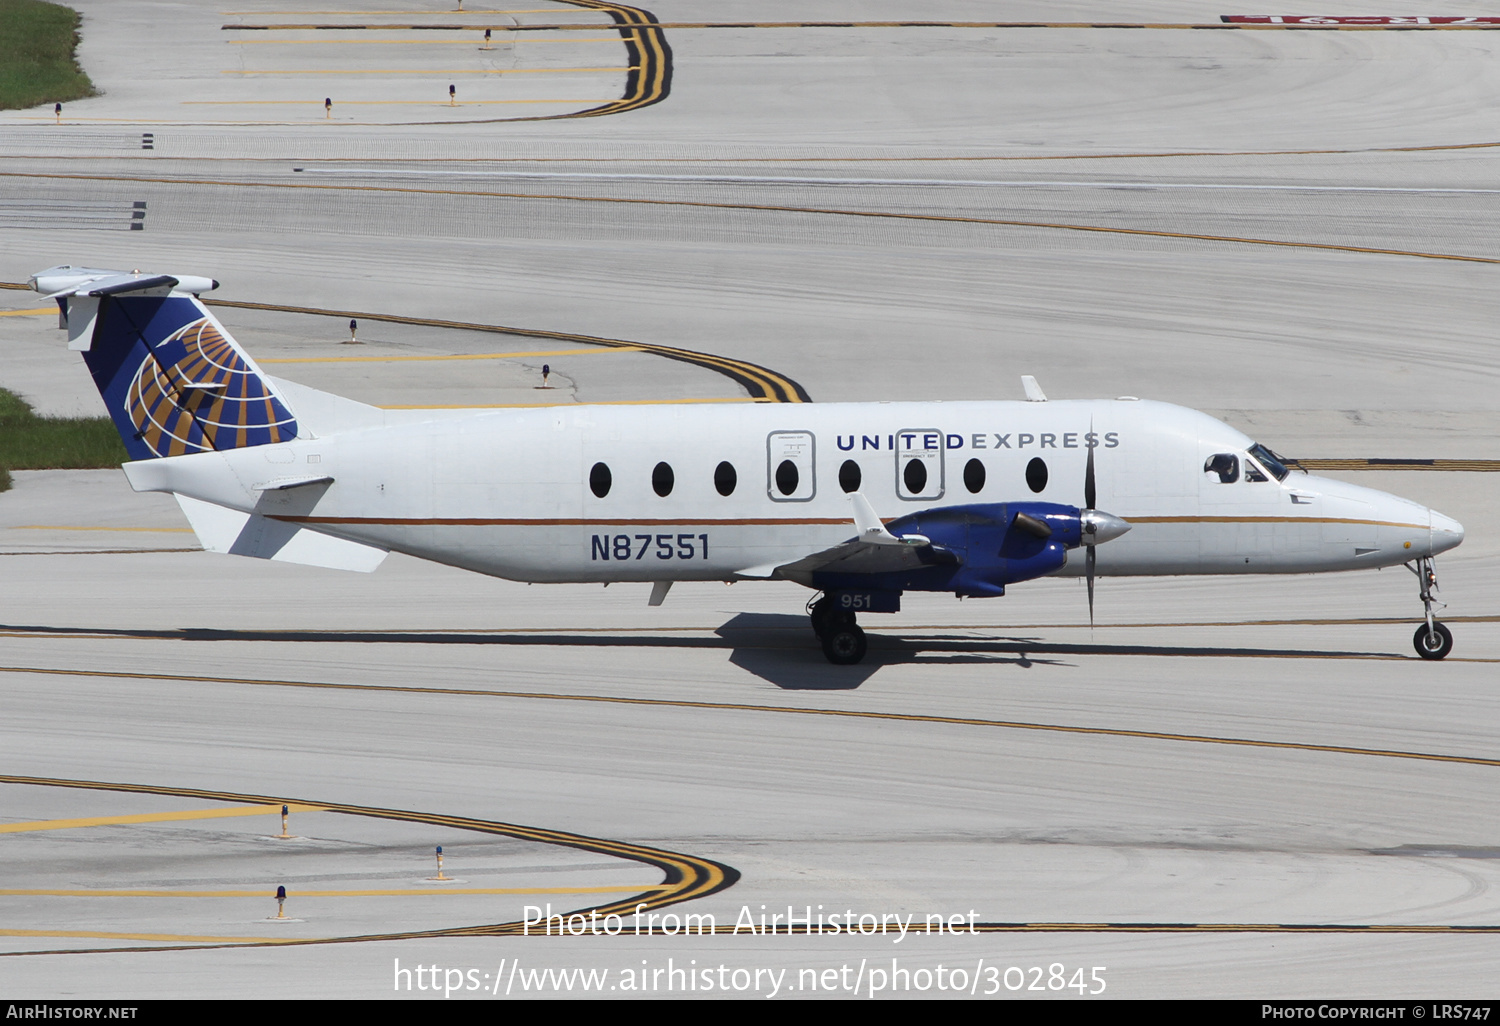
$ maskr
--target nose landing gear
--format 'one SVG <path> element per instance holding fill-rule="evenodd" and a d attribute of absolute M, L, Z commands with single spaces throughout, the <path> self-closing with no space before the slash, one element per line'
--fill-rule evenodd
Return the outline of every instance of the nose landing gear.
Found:
<path fill-rule="evenodd" d="M 1441 660 L 1452 651 L 1453 639 L 1450 630 L 1443 624 L 1434 620 L 1433 613 L 1434 598 L 1432 593 L 1438 588 L 1433 560 L 1429 556 L 1405 565 L 1418 577 L 1420 598 L 1424 604 L 1425 622 L 1417 628 L 1413 640 L 1415 650 L 1422 659 Z"/>
<path fill-rule="evenodd" d="M 867 641 L 864 631 L 857 625 L 855 613 L 851 610 L 836 609 L 830 596 L 824 595 L 809 605 L 809 612 L 813 629 L 820 641 L 825 655 L 829 662 L 835 665 L 855 665 L 863 659 L 867 651 Z"/>

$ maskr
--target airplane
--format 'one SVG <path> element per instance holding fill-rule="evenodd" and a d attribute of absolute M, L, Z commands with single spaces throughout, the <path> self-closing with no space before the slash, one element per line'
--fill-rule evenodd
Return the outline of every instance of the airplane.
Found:
<path fill-rule="evenodd" d="M 1451 631 L 1434 618 L 1435 556 L 1460 544 L 1465 530 L 1447 516 L 1400 497 L 1311 474 L 1207 413 L 1127 396 L 1109 400 L 1048 400 L 1034 378 L 1024 375 L 1025 401 L 704 405 L 575 405 L 482 411 L 386 410 L 267 376 L 198 298 L 219 284 L 210 278 L 63 266 L 36 273 L 30 287 L 57 300 L 71 349 L 81 352 L 131 458 L 122 468 L 133 489 L 173 494 L 205 550 L 369 573 L 393 550 L 480 573 L 525 582 L 651 583 L 650 605 L 661 605 L 674 581 L 792 580 L 818 593 L 806 608 L 826 658 L 836 665 L 858 664 L 868 649 L 858 614 L 898 612 L 905 591 L 947 592 L 962 598 L 1000 597 L 1013 585 L 1044 576 L 1084 576 L 1092 623 L 1095 577 L 1207 574 L 1294 574 L 1405 565 L 1415 573 L 1425 612 L 1413 642 L 1422 659 L 1442 659 L 1453 649 Z"/>

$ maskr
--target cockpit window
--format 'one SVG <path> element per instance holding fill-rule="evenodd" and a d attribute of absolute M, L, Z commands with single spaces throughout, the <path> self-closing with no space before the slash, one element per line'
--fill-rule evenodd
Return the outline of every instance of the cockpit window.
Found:
<path fill-rule="evenodd" d="M 1233 453 L 1220 453 L 1209 457 L 1204 466 L 1204 474 L 1217 474 L 1221 483 L 1235 483 L 1239 478 L 1239 458 Z"/>
<path fill-rule="evenodd" d="M 1248 451 L 1259 463 L 1279 481 L 1283 481 L 1287 477 L 1289 470 L 1282 458 L 1263 445 L 1256 443 Z"/>
<path fill-rule="evenodd" d="M 1245 478 L 1247 482 L 1264 482 L 1268 480 L 1267 476 L 1262 471 L 1255 461 L 1247 458 L 1244 463 Z"/>

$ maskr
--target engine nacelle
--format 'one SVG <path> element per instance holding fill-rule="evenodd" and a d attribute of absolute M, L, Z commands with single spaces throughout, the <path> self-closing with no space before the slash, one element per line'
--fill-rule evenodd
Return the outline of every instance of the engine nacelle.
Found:
<path fill-rule="evenodd" d="M 908 590 L 950 592 L 967 597 L 999 597 L 1007 585 L 1050 574 L 1065 565 L 1068 551 L 1082 542 L 1082 511 L 1076 507 L 1047 503 L 1021 503 L 961 505 L 924 510 L 898 518 L 885 525 L 889 534 L 906 539 L 924 538 L 926 542 L 912 549 L 918 564 L 907 570 L 873 574 L 813 573 L 813 585 L 825 589 L 873 589 L 896 592 Z"/>

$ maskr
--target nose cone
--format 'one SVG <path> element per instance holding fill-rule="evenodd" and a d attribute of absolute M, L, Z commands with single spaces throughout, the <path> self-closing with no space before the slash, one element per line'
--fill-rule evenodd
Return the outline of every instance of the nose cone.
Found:
<path fill-rule="evenodd" d="M 1435 554 L 1455 548 L 1463 541 L 1465 534 L 1463 526 L 1455 520 L 1435 511 L 1430 510 L 1431 540 L 1431 552 Z"/>

